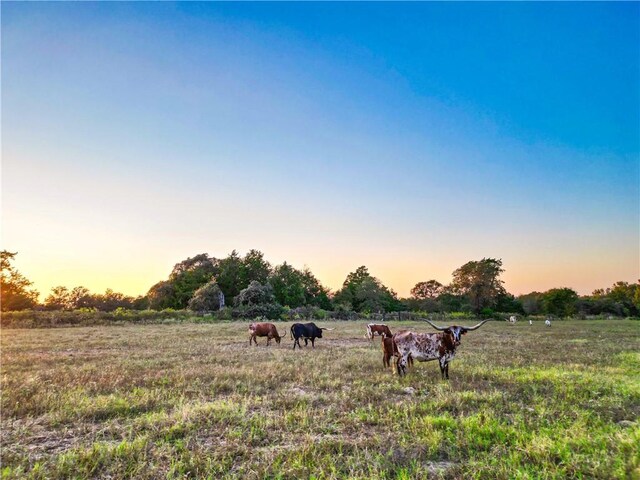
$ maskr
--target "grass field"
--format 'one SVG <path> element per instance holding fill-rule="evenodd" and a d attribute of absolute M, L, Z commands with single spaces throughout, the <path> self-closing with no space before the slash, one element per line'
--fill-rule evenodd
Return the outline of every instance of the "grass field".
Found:
<path fill-rule="evenodd" d="M 248 322 L 2 330 L 2 476 L 9 478 L 418 478 L 640 478 L 640 322 L 628 321 L 557 321 L 551 326 L 492 322 L 464 337 L 457 357 L 450 366 L 451 381 L 442 381 L 435 362 L 417 364 L 404 379 L 383 368 L 379 339 L 370 344 L 364 337 L 364 322 L 316 322 L 337 329 L 316 342 L 316 348 L 292 351 L 289 337 L 279 345 L 248 347 Z M 420 331 L 432 331 L 425 323 L 390 324 L 393 331 L 408 327 Z M 288 331 L 288 324 L 277 324 L 281 332 Z"/>

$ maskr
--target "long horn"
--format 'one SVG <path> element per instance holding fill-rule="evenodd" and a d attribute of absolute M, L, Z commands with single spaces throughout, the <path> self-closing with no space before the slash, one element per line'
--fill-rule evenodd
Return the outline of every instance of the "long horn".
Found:
<path fill-rule="evenodd" d="M 321 328 L 321 330 L 325 330 L 330 331 L 335 330 L 335 328 Z"/>
<path fill-rule="evenodd" d="M 449 327 L 439 327 L 437 326 L 427 319 L 422 319 L 425 321 L 431 325 L 431 326 L 437 330 L 442 331 L 446 330 Z"/>
<path fill-rule="evenodd" d="M 482 326 L 482 325 L 488 321 L 489 320 L 485 320 L 472 327 L 463 327 L 466 331 L 470 331 L 475 330 Z"/>

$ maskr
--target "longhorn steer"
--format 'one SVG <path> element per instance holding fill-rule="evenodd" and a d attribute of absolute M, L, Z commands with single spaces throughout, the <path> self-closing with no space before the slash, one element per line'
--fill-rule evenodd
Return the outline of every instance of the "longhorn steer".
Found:
<path fill-rule="evenodd" d="M 373 336 L 377 334 L 381 336 L 391 338 L 392 334 L 388 326 L 383 324 L 372 324 L 367 324 L 367 329 L 366 338 L 372 341 Z"/>
<path fill-rule="evenodd" d="M 448 370 L 449 363 L 455 357 L 456 349 L 460 344 L 461 336 L 482 326 L 486 320 L 472 327 L 453 326 L 447 327 L 438 327 L 426 319 L 427 323 L 443 333 L 421 334 L 408 331 L 398 333 L 393 336 L 393 341 L 396 345 L 399 353 L 399 357 L 397 361 L 397 370 L 400 375 L 405 375 L 409 355 L 418 361 L 423 361 L 438 360 L 440 367 L 442 378 L 449 379 Z"/>
<path fill-rule="evenodd" d="M 251 346 L 252 341 L 257 345 L 256 337 L 267 337 L 267 347 L 270 343 L 271 339 L 275 339 L 277 344 L 280 344 L 280 340 L 287 335 L 279 336 L 275 325 L 271 323 L 252 323 L 249 327 L 249 332 L 250 336 L 249 343 Z"/>
<path fill-rule="evenodd" d="M 295 351 L 296 344 L 301 348 L 299 341 L 300 338 L 304 338 L 305 346 L 309 345 L 308 344 L 308 340 L 311 340 L 312 346 L 314 349 L 314 342 L 316 338 L 322 338 L 322 330 L 333 330 L 333 328 L 321 328 L 317 327 L 314 323 L 308 323 L 304 324 L 296 323 L 291 326 L 290 330 L 291 338 L 295 340 L 294 343 L 293 348 Z"/>

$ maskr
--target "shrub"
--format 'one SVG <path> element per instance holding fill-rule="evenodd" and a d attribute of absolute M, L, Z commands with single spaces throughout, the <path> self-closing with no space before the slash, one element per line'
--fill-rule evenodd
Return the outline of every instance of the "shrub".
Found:
<path fill-rule="evenodd" d="M 234 318 L 238 318 L 242 317 L 246 318 L 263 317 L 270 319 L 275 319 L 279 318 L 283 310 L 282 306 L 277 303 L 274 296 L 273 289 L 270 284 L 263 285 L 256 281 L 252 281 L 248 287 L 242 290 L 234 300 L 235 306 L 232 314 Z"/>
<path fill-rule="evenodd" d="M 189 310 L 200 312 L 210 312 L 219 310 L 224 303 L 224 295 L 214 279 L 196 290 L 192 298 L 189 300 L 188 305 Z"/>

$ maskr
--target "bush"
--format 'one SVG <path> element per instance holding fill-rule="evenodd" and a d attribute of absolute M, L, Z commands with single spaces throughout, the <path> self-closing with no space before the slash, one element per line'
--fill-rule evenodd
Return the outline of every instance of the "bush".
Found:
<path fill-rule="evenodd" d="M 193 296 L 188 302 L 188 308 L 193 311 L 200 312 L 211 312 L 219 310 L 224 303 L 224 295 L 214 279 L 196 290 L 193 295 Z"/>
<path fill-rule="evenodd" d="M 252 281 L 248 287 L 242 290 L 234 300 L 235 307 L 231 315 L 235 318 L 244 318 L 265 317 L 269 319 L 275 319 L 279 318 L 283 311 L 283 307 L 276 302 L 273 290 L 270 284 L 263 285 L 256 281 Z"/>

